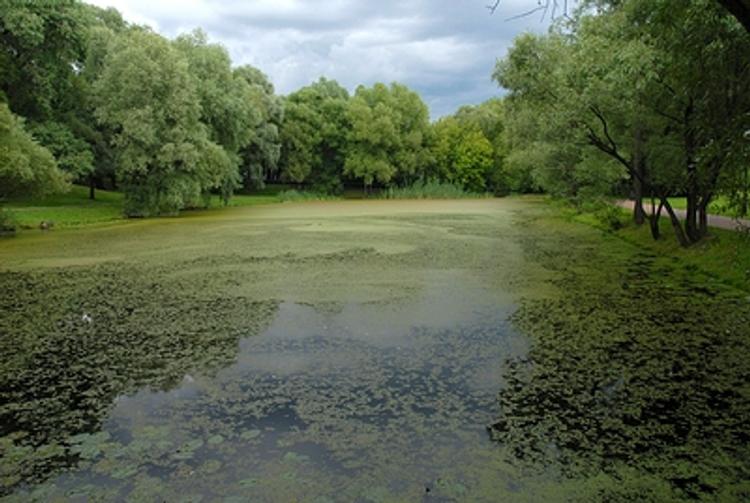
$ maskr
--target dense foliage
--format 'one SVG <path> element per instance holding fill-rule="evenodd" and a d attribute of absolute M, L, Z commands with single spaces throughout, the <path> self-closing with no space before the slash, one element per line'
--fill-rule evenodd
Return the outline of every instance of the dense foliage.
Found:
<path fill-rule="evenodd" d="M 45 157 L 48 174 L 63 180 L 62 171 L 75 183 L 89 185 L 92 200 L 97 188 L 123 190 L 125 197 L 124 211 L 128 217 L 172 214 L 184 208 L 203 206 L 210 193 L 219 194 L 226 202 L 239 187 L 247 191 L 262 189 L 267 181 L 305 185 L 320 194 L 339 194 L 345 185 L 407 187 L 417 182 L 450 183 L 467 190 L 504 192 L 507 182 L 498 178 L 502 170 L 500 101 L 463 110 L 455 117 L 457 128 L 430 124 L 429 111 L 419 95 L 401 84 L 362 86 L 352 95 L 336 82 L 323 78 L 285 97 L 277 96 L 266 74 L 251 66 L 234 67 L 225 47 L 211 43 L 200 29 L 169 40 L 145 27 L 126 23 L 115 9 L 102 9 L 74 0 L 52 3 L 44 2 L 3 2 L 0 17 L 0 102 L 7 102 L 10 112 L 26 120 L 24 128 L 38 144 L 35 151 Z M 17 163 L 6 163 L 2 168 L 8 189 L 21 196 L 55 189 L 64 191 L 65 183 L 29 185 L 29 174 Z M 13 149 L 29 151 L 20 141 Z"/>
<path fill-rule="evenodd" d="M 42 194 L 59 190 L 64 187 L 67 181 L 65 176 L 57 167 L 55 160 L 48 150 L 39 145 L 24 128 L 22 119 L 11 113 L 6 104 L 0 104 L 0 199 L 22 193 Z"/>
<path fill-rule="evenodd" d="M 680 257 L 653 252 L 658 244 L 639 241 L 627 246 L 618 235 L 596 235 L 551 213 L 525 222 L 528 237 L 523 240 L 524 256 L 550 271 L 555 295 L 542 299 L 527 299 L 513 316 L 516 326 L 532 339 L 530 352 L 508 361 L 504 371 L 505 388 L 499 393 L 500 415 L 490 431 L 493 437 L 509 448 L 522 467 L 558 467 L 578 490 L 574 501 L 746 501 L 749 469 L 747 434 L 750 392 L 745 384 L 750 374 L 747 356 L 750 344 L 750 303 L 724 280 L 702 274 L 701 267 L 709 266 L 708 251 Z M 728 250 L 729 235 L 722 236 Z M 739 284 L 747 288 L 746 277 Z"/>
<path fill-rule="evenodd" d="M 707 233 L 707 207 L 721 193 L 736 203 L 737 214 L 747 214 L 750 114 L 750 34 L 715 1 L 629 0 L 625 1 L 586 1 L 572 18 L 559 21 L 546 36 L 526 34 L 517 39 L 508 56 L 497 65 L 494 78 L 509 91 L 506 120 L 510 150 L 508 168 L 512 171 L 524 171 L 533 182 L 552 193 L 580 200 L 613 193 L 628 184 L 635 199 L 651 198 L 658 203 L 650 218 L 655 239 L 659 237 L 658 220 L 663 209 L 670 216 L 677 238 L 685 245 L 701 240 Z M 682 224 L 671 207 L 669 196 L 685 196 L 688 216 Z M 641 205 L 636 205 L 636 220 L 642 224 L 647 217 Z"/>
<path fill-rule="evenodd" d="M 267 76 L 252 66 L 233 67 L 226 48 L 212 43 L 200 29 L 169 40 L 144 27 L 126 23 L 117 11 L 68 0 L 61 2 L 4 2 L 0 14 L 0 102 L 6 102 L 10 113 L 23 118 L 23 128 L 69 180 L 96 188 L 123 189 L 129 217 L 173 213 L 188 207 L 203 206 L 209 194 L 219 194 L 226 202 L 239 187 L 247 191 L 262 189 L 266 182 L 283 182 L 311 188 L 314 193 L 339 194 L 346 185 L 392 189 L 432 183 L 453 185 L 468 192 L 510 193 L 542 191 L 582 202 L 609 196 L 631 196 L 636 200 L 635 219 L 639 224 L 650 221 L 654 238 L 660 238 L 658 221 L 664 211 L 671 218 L 677 238 L 686 245 L 699 241 L 707 234 L 707 210 L 717 197 L 729 202 L 736 214 L 748 214 L 750 182 L 750 35 L 727 6 L 713 0 L 583 0 L 554 23 L 546 35 L 521 34 L 492 76 L 510 95 L 460 110 L 431 124 L 427 106 L 417 93 L 398 83 L 358 87 L 353 95 L 335 81 L 323 78 L 285 97 L 277 96 Z M 29 193 L 64 188 L 64 183 L 30 187 L 18 163 L 1 166 L 8 187 L 26 187 Z M 682 224 L 671 206 L 675 196 L 686 198 L 687 219 Z M 656 202 L 650 215 L 644 211 L 643 198 Z"/>

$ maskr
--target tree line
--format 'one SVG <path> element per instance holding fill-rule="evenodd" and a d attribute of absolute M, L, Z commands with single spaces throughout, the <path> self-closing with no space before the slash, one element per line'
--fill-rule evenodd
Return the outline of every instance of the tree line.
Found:
<path fill-rule="evenodd" d="M 226 49 L 197 30 L 170 40 L 143 26 L 127 23 L 116 9 L 103 9 L 74 0 L 51 2 L 5 1 L 0 14 L 0 198 L 40 195 L 64 190 L 69 182 L 89 185 L 92 199 L 96 188 L 116 188 L 124 192 L 126 216 L 145 216 L 174 213 L 182 209 L 205 205 L 209 194 L 219 194 L 226 202 L 235 191 L 260 188 L 268 181 L 304 184 L 322 192 L 339 192 L 345 183 L 356 183 L 363 187 L 403 185 L 427 178 L 454 183 L 472 191 L 505 190 L 497 173 L 502 166 L 497 141 L 500 101 L 463 109 L 454 117 L 431 125 L 427 107 L 419 95 L 402 84 L 360 86 L 353 95 L 335 81 L 322 79 L 285 97 L 278 96 L 266 75 L 250 65 L 234 66 Z"/>
<path fill-rule="evenodd" d="M 498 63 L 493 78 L 510 92 L 505 101 L 505 123 L 509 152 L 506 170 L 527 173 L 530 180 L 548 192 L 579 200 L 628 189 L 635 202 L 634 218 L 639 225 L 649 221 L 654 238 L 659 239 L 659 218 L 666 213 L 681 244 L 688 245 L 701 240 L 707 234 L 707 209 L 719 193 L 728 197 L 739 214 L 748 214 L 750 154 L 750 35 L 737 19 L 714 0 L 584 0 L 570 16 L 557 19 L 547 35 L 527 34 L 517 38 L 507 57 Z M 668 198 L 676 196 L 687 198 L 687 216 L 681 223 Z M 650 211 L 645 210 L 643 200 L 651 200 Z"/>
<path fill-rule="evenodd" d="M 76 0 L 29 2 L 2 0 L 0 24 L 0 200 L 15 195 L 27 196 L 63 190 L 70 181 L 96 187 L 123 190 L 127 216 L 151 216 L 205 205 L 209 195 L 218 193 L 226 202 L 236 190 L 251 191 L 270 181 L 300 184 L 319 192 L 336 193 L 354 183 L 363 188 L 405 186 L 428 180 L 449 183 L 474 192 L 508 193 L 541 191 L 578 201 L 628 194 L 636 201 L 634 217 L 637 224 L 649 223 L 654 238 L 660 238 L 659 217 L 667 215 L 681 244 L 690 245 L 706 236 L 708 206 L 719 194 L 728 198 L 739 214 L 747 214 L 750 174 L 750 33 L 716 0 L 582 0 L 564 16 L 557 17 L 546 35 L 522 34 L 494 70 L 493 79 L 509 93 L 430 123 L 428 107 L 417 93 L 401 84 L 359 86 L 352 95 L 336 81 L 323 78 L 286 96 L 277 95 L 270 80 L 257 67 L 233 65 L 226 49 L 197 30 L 170 41 L 146 27 L 126 23 L 117 10 L 96 8 Z M 687 217 L 682 223 L 669 201 L 676 196 L 687 198 Z"/>

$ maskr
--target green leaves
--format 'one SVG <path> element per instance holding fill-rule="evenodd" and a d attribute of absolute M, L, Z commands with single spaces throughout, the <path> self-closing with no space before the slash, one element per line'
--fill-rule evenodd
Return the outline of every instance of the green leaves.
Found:
<path fill-rule="evenodd" d="M 53 157 L 49 151 L 38 144 L 25 130 L 22 120 L 11 113 L 6 104 L 0 102 L 0 199 L 14 195 L 29 194 L 35 194 L 42 195 L 62 191 L 67 188 L 67 177 L 59 170 Z"/>
<path fill-rule="evenodd" d="M 454 116 L 439 120 L 434 126 L 435 140 L 433 148 L 433 153 L 437 168 L 436 173 L 439 178 L 455 183 L 472 192 L 483 192 L 486 188 L 486 179 L 493 167 L 493 146 L 478 127 L 467 124 L 461 124 Z"/>
<path fill-rule="evenodd" d="M 694 229 L 699 205 L 706 206 L 717 193 L 742 194 L 748 187 L 742 181 L 748 161 L 747 147 L 740 137 L 748 127 L 750 67 L 736 62 L 745 61 L 750 51 L 750 36 L 713 0 L 674 2 L 670 0 L 629 0 L 599 3 L 596 11 L 583 10 L 563 25 L 558 25 L 545 36 L 527 34 L 518 37 L 508 56 L 497 65 L 493 78 L 510 92 L 508 107 L 509 168 L 511 172 L 525 171 L 548 192 L 578 200 L 620 192 L 623 169 L 632 182 L 634 195 L 660 198 L 684 193 L 690 200 L 684 241 L 696 242 L 706 231 Z M 678 221 L 675 226 L 681 236 Z"/>
<path fill-rule="evenodd" d="M 353 177 L 361 179 L 367 188 L 376 181 L 387 185 L 395 180 L 407 185 L 423 175 L 426 165 L 426 139 L 429 134 L 428 111 L 426 106 L 418 95 L 404 86 L 394 83 L 389 87 L 382 84 L 376 84 L 370 89 L 360 85 L 350 103 L 347 116 L 351 124 L 344 173 Z"/>
<path fill-rule="evenodd" d="M 192 74 L 189 59 L 158 35 L 143 30 L 130 30 L 116 39 L 105 61 L 105 67 L 95 86 L 97 97 L 97 117 L 101 122 L 117 131 L 114 137 L 118 164 L 118 176 L 123 182 L 126 194 L 126 213 L 132 216 L 173 213 L 185 207 L 201 204 L 201 196 L 210 189 L 221 188 L 228 196 L 236 185 L 238 178 L 236 157 L 211 140 L 212 135 L 234 148 L 243 141 L 236 129 L 244 127 L 242 121 L 233 125 L 219 124 L 209 130 L 200 118 L 207 120 L 199 89 L 200 81 Z M 231 77 L 227 62 L 218 50 L 219 65 L 226 64 L 226 76 Z M 206 91 L 202 100 L 210 108 L 212 95 Z M 220 112 L 226 113 L 226 107 L 218 107 Z M 210 47 L 205 50 L 212 54 L 216 52 Z"/>
<path fill-rule="evenodd" d="M 322 79 L 293 93 L 285 100 L 284 121 L 280 129 L 281 147 L 280 172 L 282 179 L 298 183 L 305 182 L 313 184 L 318 191 L 335 193 L 340 191 L 342 183 L 341 178 L 347 141 L 347 133 L 350 127 L 347 111 L 349 98 L 348 92 L 335 81 Z"/>

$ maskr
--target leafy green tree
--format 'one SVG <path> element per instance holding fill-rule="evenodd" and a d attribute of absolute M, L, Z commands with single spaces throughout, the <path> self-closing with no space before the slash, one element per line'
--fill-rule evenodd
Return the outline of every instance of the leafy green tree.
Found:
<path fill-rule="evenodd" d="M 52 2 L 4 2 L 0 12 L 0 77 L 0 88 L 7 98 L 12 111 L 28 119 L 28 129 L 40 143 L 49 149 L 58 161 L 58 166 L 70 174 L 73 180 L 87 180 L 94 168 L 94 153 L 84 134 L 85 124 L 92 121 L 90 116 L 82 118 L 88 91 L 81 75 L 91 26 L 96 22 L 95 10 L 77 1 Z"/>
<path fill-rule="evenodd" d="M 58 169 L 54 158 L 49 151 L 37 143 L 29 133 L 24 129 L 23 120 L 11 112 L 6 103 L 0 103 L 0 202 L 7 197 L 16 196 L 42 195 L 67 190 L 68 180 L 66 175 Z"/>
<path fill-rule="evenodd" d="M 742 150 L 744 132 L 750 127 L 750 67 L 747 56 L 750 52 L 750 34 L 712 0 L 693 0 L 675 5 L 664 0 L 650 2 L 631 0 L 626 6 L 628 24 L 640 26 L 641 36 L 645 36 L 659 56 L 657 66 L 653 69 L 654 77 L 647 82 L 648 105 L 662 117 L 664 134 L 658 144 L 664 154 L 662 161 L 678 168 L 682 182 L 681 191 L 687 198 L 687 214 L 683 231 L 679 230 L 679 221 L 670 213 L 675 230 L 683 243 L 695 243 L 707 234 L 707 207 L 718 192 L 723 174 L 740 168 L 744 163 L 733 154 Z M 679 145 L 679 150 L 662 148 Z"/>
<path fill-rule="evenodd" d="M 432 168 L 426 175 L 430 178 L 436 178 L 441 181 L 451 181 L 456 159 L 457 148 L 463 131 L 459 122 L 455 117 L 449 116 L 442 118 L 433 124 L 433 129 L 434 139 L 431 146 L 432 150 L 433 163 Z"/>
<path fill-rule="evenodd" d="M 539 187 L 554 195 L 578 199 L 581 195 L 576 169 L 583 156 L 580 138 L 576 131 L 570 127 L 570 112 L 562 100 L 565 96 L 566 86 L 563 71 L 571 55 L 566 39 L 553 31 L 549 36 L 526 34 L 518 37 L 507 57 L 498 63 L 493 77 L 510 92 L 506 100 L 506 141 L 510 151 L 506 160 L 508 173 L 514 189 Z"/>
<path fill-rule="evenodd" d="M 82 60 L 85 50 L 86 32 L 90 17 L 82 3 L 71 0 L 56 2 L 19 2 L 3 0 L 0 6 L 0 69 L 0 88 L 6 96 L 13 112 L 29 119 L 40 121 L 54 114 L 54 110 L 70 89 L 75 68 Z"/>
<path fill-rule="evenodd" d="M 429 135 L 429 112 L 419 95 L 400 84 L 394 83 L 389 86 L 379 83 L 370 88 L 359 86 L 350 103 L 348 114 L 351 125 L 344 171 L 348 175 L 361 180 L 366 190 L 376 181 L 383 184 L 389 184 L 395 181 L 403 185 L 407 185 L 424 176 L 430 161 L 430 151 L 426 148 Z"/>
<path fill-rule="evenodd" d="M 46 122 L 32 125 L 29 129 L 33 136 L 52 153 L 57 161 L 58 167 L 71 175 L 72 179 L 81 179 L 89 175 L 93 170 L 94 156 L 87 142 L 76 135 L 64 124 L 53 121 Z"/>
<path fill-rule="evenodd" d="M 506 158 L 509 153 L 505 131 L 505 115 L 503 99 L 491 99 L 481 104 L 474 106 L 463 106 L 455 114 L 456 119 L 467 127 L 479 129 L 492 146 L 492 152 L 493 162 L 491 167 L 486 173 L 486 188 L 497 195 L 506 195 L 511 189 L 511 181 L 507 171 Z"/>
<path fill-rule="evenodd" d="M 318 190 L 326 192 L 336 192 L 341 189 L 347 143 L 347 133 L 350 128 L 348 109 L 349 96 L 347 91 L 335 81 L 322 78 L 320 80 L 293 93 L 286 98 L 284 110 L 285 116 L 281 131 L 282 147 L 281 167 L 283 180 L 299 183 L 310 183 Z"/>
<path fill-rule="evenodd" d="M 516 15 L 521 17 L 530 15 L 541 12 L 543 17 L 548 16 L 554 20 L 557 15 L 568 15 L 568 8 L 574 4 L 576 0 L 537 0 L 535 7 Z M 723 7 L 740 22 L 746 31 L 750 32 L 750 0 L 717 0 L 718 4 Z M 585 5 L 617 4 L 621 0 L 590 0 L 582 2 Z M 500 5 L 501 0 L 495 0 L 487 7 L 493 14 Z"/>
<path fill-rule="evenodd" d="M 93 170 L 89 176 L 90 198 L 95 199 L 95 187 L 117 189 L 116 170 L 116 158 L 112 146 L 114 133 L 109 127 L 97 123 L 95 116 L 96 101 L 93 86 L 103 71 L 106 57 L 116 37 L 126 31 L 129 27 L 118 11 L 113 8 L 104 9 L 91 5 L 86 5 L 93 20 L 87 32 L 86 51 L 78 83 L 73 109 L 75 113 L 68 116 L 75 128 L 77 136 L 84 139 L 89 145 L 93 154 Z"/>
<path fill-rule="evenodd" d="M 486 188 L 486 180 L 493 166 L 493 152 L 492 145 L 479 129 L 466 131 L 457 147 L 453 178 L 458 183 L 468 190 L 474 192 L 483 192 Z"/>
<path fill-rule="evenodd" d="M 210 139 L 208 128 L 201 122 L 202 108 L 197 79 L 190 74 L 190 66 L 186 57 L 167 40 L 147 30 L 135 29 L 116 37 L 105 58 L 104 68 L 94 87 L 97 101 L 96 115 L 100 122 L 114 131 L 114 145 L 117 162 L 117 175 L 123 186 L 126 197 L 125 213 L 132 217 L 176 212 L 185 207 L 198 204 L 203 196 L 211 189 L 226 188 L 227 179 L 236 173 L 236 165 L 224 148 Z"/>
<path fill-rule="evenodd" d="M 251 101 L 254 108 L 260 112 L 261 118 L 253 133 L 249 143 L 241 151 L 241 175 L 245 189 L 263 188 L 266 179 L 279 179 L 279 162 L 281 155 L 281 142 L 280 131 L 284 116 L 283 103 L 280 97 L 274 95 L 274 87 L 266 75 L 256 68 L 247 65 L 234 69 L 235 76 L 244 79 L 251 87 Z"/>
<path fill-rule="evenodd" d="M 741 55 L 750 53 L 747 33 L 711 0 L 693 0 L 676 5 L 669 1 L 630 0 L 619 2 L 600 2 L 596 15 L 583 10 L 571 23 L 567 32 L 558 28 L 543 38 L 530 35 L 518 39 L 508 58 L 499 64 L 494 77 L 512 92 L 508 101 L 526 132 L 510 126 L 519 144 L 550 156 L 535 169 L 537 180 L 569 188 L 569 195 L 607 193 L 606 186 L 617 182 L 616 168 L 630 176 L 637 202 L 646 194 L 659 200 L 658 209 L 650 216 L 654 237 L 658 238 L 658 221 L 662 208 L 667 211 L 679 240 L 685 245 L 698 241 L 706 234 L 706 207 L 718 189 L 722 174 L 734 169 L 733 164 L 747 117 L 748 68 Z M 688 217 L 683 227 L 669 203 L 668 196 L 687 194 Z M 594 147 L 602 157 L 599 179 L 592 177 L 594 156 L 583 147 Z M 554 167 L 554 158 L 565 160 L 555 168 L 558 176 L 543 176 Z M 508 158 L 511 166 L 520 158 L 517 151 Z M 639 221 L 639 205 L 635 217 Z"/>
<path fill-rule="evenodd" d="M 240 150 L 249 145 L 256 130 L 263 120 L 261 110 L 255 107 L 253 90 L 249 82 L 239 74 L 233 72 L 229 55 L 225 48 L 217 44 L 209 44 L 206 34 L 198 29 L 189 34 L 179 36 L 175 41 L 176 48 L 187 58 L 189 74 L 197 80 L 197 91 L 200 99 L 201 111 L 201 122 L 208 127 L 210 139 L 223 148 L 229 163 L 223 166 L 220 185 L 225 202 L 239 185 L 240 178 L 239 174 Z"/>
<path fill-rule="evenodd" d="M 433 155 L 437 169 L 432 174 L 437 176 L 439 180 L 457 184 L 470 191 L 481 192 L 486 191 L 486 180 L 493 166 L 493 148 L 478 126 L 464 125 L 456 117 L 447 117 L 440 120 L 434 125 L 435 139 L 433 147 Z"/>
<path fill-rule="evenodd" d="M 282 145 L 280 162 L 281 166 L 281 180 L 288 182 L 301 183 L 305 181 L 313 169 L 321 161 L 317 150 L 320 140 L 319 118 L 310 105 L 287 98 L 284 102 L 284 120 L 280 134 Z"/>

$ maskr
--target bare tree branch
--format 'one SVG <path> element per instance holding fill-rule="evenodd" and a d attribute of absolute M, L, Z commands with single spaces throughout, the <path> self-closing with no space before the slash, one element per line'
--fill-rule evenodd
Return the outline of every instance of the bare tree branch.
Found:
<path fill-rule="evenodd" d="M 551 14 L 550 19 L 556 19 L 558 11 L 562 10 L 563 16 L 567 16 L 569 0 L 537 0 L 537 7 L 525 12 L 507 18 L 506 21 L 510 21 L 529 16 L 542 11 L 542 22 L 547 16 L 547 14 Z M 490 14 L 494 14 L 498 8 L 502 0 L 496 0 L 485 7 L 490 11 Z"/>
<path fill-rule="evenodd" d="M 740 22 L 746 31 L 750 32 L 750 0 L 716 0 L 721 5 Z M 528 16 L 543 10 L 542 20 L 545 18 L 547 13 L 551 10 L 551 18 L 555 19 L 558 9 L 562 8 L 563 16 L 567 16 L 569 0 L 537 0 L 537 7 L 527 12 L 508 18 L 508 21 Z M 494 15 L 502 0 L 494 0 L 495 1 L 485 7 Z"/>

